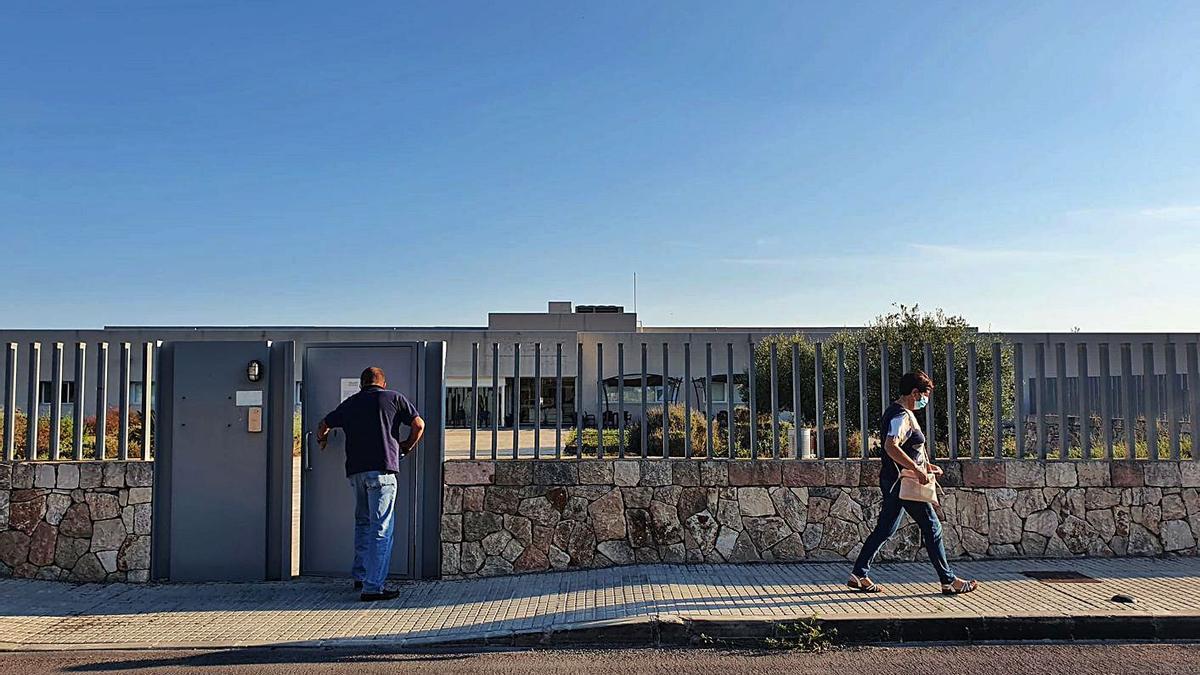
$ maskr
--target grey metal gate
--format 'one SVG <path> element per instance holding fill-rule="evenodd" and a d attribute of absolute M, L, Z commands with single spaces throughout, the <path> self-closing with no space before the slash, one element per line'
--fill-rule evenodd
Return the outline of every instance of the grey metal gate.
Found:
<path fill-rule="evenodd" d="M 292 414 L 294 410 L 294 345 L 290 342 L 196 342 L 165 343 L 160 353 L 160 383 L 157 409 L 159 434 L 155 462 L 152 574 L 156 579 L 179 581 L 246 581 L 290 577 L 292 453 Z"/>
<path fill-rule="evenodd" d="M 400 342 L 395 343 L 369 343 L 311 344 L 305 348 L 303 360 L 303 432 L 300 555 L 301 574 L 328 576 L 348 576 L 353 553 L 354 500 L 345 473 L 344 437 L 339 430 L 332 431 L 327 448 L 321 451 L 314 438 L 320 420 L 346 398 L 358 391 L 359 375 L 369 365 L 384 369 L 389 387 L 406 395 L 418 408 L 427 426 L 422 444 L 402 463 L 398 481 L 395 535 L 390 574 L 402 578 L 429 578 L 439 573 L 438 517 L 441 497 L 441 470 L 443 431 L 443 395 L 444 343 Z"/>

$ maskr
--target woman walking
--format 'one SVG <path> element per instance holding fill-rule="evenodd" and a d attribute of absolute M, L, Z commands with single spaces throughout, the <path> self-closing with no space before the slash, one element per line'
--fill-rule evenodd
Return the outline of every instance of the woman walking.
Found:
<path fill-rule="evenodd" d="M 877 525 L 864 544 L 856 561 L 848 582 L 850 588 L 858 592 L 878 593 L 884 590 L 867 576 L 871 563 L 886 541 L 897 531 L 903 512 L 907 512 L 920 528 L 930 560 L 940 578 L 942 594 L 970 593 L 979 587 L 974 580 L 967 581 L 957 578 L 949 567 L 943 544 L 941 524 L 931 503 L 900 498 L 901 480 L 914 480 L 924 486 L 943 472 L 926 457 L 924 434 L 913 411 L 924 408 L 935 385 L 925 372 L 918 370 L 904 375 L 900 381 L 901 394 L 882 414 L 880 429 L 884 452 L 881 461 L 879 485 L 883 493 L 882 507 Z"/>

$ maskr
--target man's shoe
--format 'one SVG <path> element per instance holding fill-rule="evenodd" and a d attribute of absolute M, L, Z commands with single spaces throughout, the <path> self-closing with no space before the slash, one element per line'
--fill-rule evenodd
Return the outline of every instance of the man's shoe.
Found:
<path fill-rule="evenodd" d="M 353 584 L 354 591 L 355 590 L 361 590 L 363 587 L 363 581 L 359 580 L 355 580 Z"/>
<path fill-rule="evenodd" d="M 363 593 L 359 596 L 361 601 L 371 601 L 390 600 L 399 597 L 400 592 L 396 590 L 389 590 L 385 589 L 378 593 Z"/>

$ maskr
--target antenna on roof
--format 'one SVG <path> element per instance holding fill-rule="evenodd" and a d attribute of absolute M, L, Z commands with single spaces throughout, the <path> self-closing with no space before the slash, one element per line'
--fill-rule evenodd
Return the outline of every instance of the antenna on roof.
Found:
<path fill-rule="evenodd" d="M 637 276 L 635 271 L 633 274 L 633 311 L 635 315 L 637 312 Z"/>

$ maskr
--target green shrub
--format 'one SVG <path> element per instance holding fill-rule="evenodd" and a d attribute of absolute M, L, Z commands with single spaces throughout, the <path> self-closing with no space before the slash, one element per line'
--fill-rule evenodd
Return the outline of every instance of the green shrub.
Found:
<path fill-rule="evenodd" d="M 686 427 L 686 408 L 681 404 L 670 404 L 668 424 L 670 457 L 683 457 L 685 449 Z M 663 412 L 661 407 L 647 409 L 647 437 L 646 452 L 647 456 L 661 457 L 663 450 Z M 691 434 L 692 456 L 704 456 L 706 451 L 708 423 L 702 412 L 693 409 L 691 417 Z M 641 420 L 635 420 L 627 429 L 629 436 L 627 452 L 640 455 L 642 446 Z M 714 455 L 722 455 L 726 453 L 727 443 L 725 437 L 714 428 Z"/>
<path fill-rule="evenodd" d="M 734 412 L 735 430 L 734 437 L 736 458 L 750 458 L 750 415 L 748 407 L 737 407 Z M 759 413 L 756 428 L 756 440 L 757 456 L 761 458 L 772 456 L 772 415 Z M 779 425 L 779 439 L 780 457 L 787 456 L 790 452 L 789 431 L 795 427 L 792 423 L 781 419 Z M 722 440 L 721 445 L 723 453 L 728 444 L 728 432 L 724 424 L 718 421 L 717 426 Z"/>
<path fill-rule="evenodd" d="M 606 456 L 615 455 L 618 451 L 620 436 L 620 431 L 616 429 L 607 429 L 602 432 Z M 598 433 L 596 429 L 586 428 L 583 431 L 583 454 L 595 456 L 598 451 L 597 443 Z M 572 455 L 577 454 L 577 430 L 573 428 L 564 432 L 563 449 L 564 453 Z M 626 429 L 626 438 L 629 438 L 629 429 Z"/>

